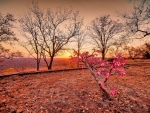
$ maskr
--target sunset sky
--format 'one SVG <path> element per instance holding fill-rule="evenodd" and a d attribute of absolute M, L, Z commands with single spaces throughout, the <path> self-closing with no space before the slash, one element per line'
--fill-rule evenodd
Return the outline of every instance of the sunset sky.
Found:
<path fill-rule="evenodd" d="M 112 18 L 117 19 L 115 18 L 119 18 L 118 17 L 116 12 L 121 12 L 128 11 L 131 7 L 133 4 L 134 3 L 129 1 L 131 0 L 38 0 L 39 6 L 43 9 L 49 8 L 54 9 L 58 7 L 59 6 L 65 7 L 69 7 L 71 6 L 74 10 L 78 10 L 80 11 L 80 15 L 84 17 L 84 25 L 88 25 L 91 21 L 100 15 L 106 14 L 110 14 Z M 0 12 L 3 14 L 9 13 L 14 14 L 14 16 L 16 19 L 27 10 L 27 6 L 29 3 L 30 5 L 32 0 L 0 0 Z M 21 41 L 23 38 L 16 29 L 15 32 L 17 36 Z M 19 23 L 16 23 L 16 28 L 18 28 Z M 138 40 L 136 43 L 139 42 Z M 27 53 L 26 54 L 27 56 Z"/>
<path fill-rule="evenodd" d="M 112 16 L 116 16 L 116 12 L 120 11 L 119 12 L 128 10 L 129 8 L 132 4 L 132 2 L 128 2 L 131 0 L 37 0 L 39 3 L 40 7 L 42 7 L 44 9 L 49 8 L 54 9 L 59 6 L 66 7 L 73 7 L 74 10 L 79 10 L 81 15 L 85 16 L 84 17 L 85 22 L 89 22 L 93 19 L 99 15 L 106 14 L 111 14 Z M 4 14 L 8 12 L 14 14 L 16 18 L 18 16 L 25 11 L 26 11 L 28 3 L 30 5 L 32 0 L 0 0 L 0 12 L 4 13 Z"/>

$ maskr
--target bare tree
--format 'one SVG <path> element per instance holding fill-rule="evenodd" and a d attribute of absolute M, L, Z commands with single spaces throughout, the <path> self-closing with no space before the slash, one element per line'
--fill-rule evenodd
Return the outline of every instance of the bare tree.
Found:
<path fill-rule="evenodd" d="M 67 44 L 68 43 L 70 39 L 79 34 L 80 29 L 82 25 L 82 18 L 80 18 L 78 10 L 77 12 L 73 12 L 73 11 L 74 10 L 65 8 L 59 7 L 55 10 L 57 11 L 53 11 L 49 9 L 48 9 L 45 11 L 40 9 L 37 3 L 32 2 L 32 7 L 29 7 L 29 13 L 23 14 L 25 15 L 20 18 L 20 23 L 23 25 L 21 29 L 34 29 L 34 35 L 36 35 L 37 43 L 36 43 L 42 50 L 41 52 L 44 60 L 46 64 L 48 69 L 51 69 L 52 67 L 53 60 L 56 55 L 59 51 L 63 49 L 63 46 Z M 25 19 L 29 17 L 30 17 L 30 23 Z M 31 32 L 27 31 L 24 32 L 29 34 L 32 35 Z M 32 36 L 31 38 L 33 39 L 34 37 Z M 34 27 L 34 28 L 32 27 L 33 25 Z"/>
<path fill-rule="evenodd" d="M 129 36 L 134 36 L 132 35 L 136 36 L 137 39 L 143 38 L 150 35 L 150 25 L 149 27 L 150 21 L 150 4 L 148 2 L 150 1 L 146 0 L 142 0 L 141 2 L 140 0 L 140 4 L 135 4 L 138 3 L 139 3 L 139 2 L 136 2 L 136 0 L 134 0 L 134 4 L 135 3 L 133 7 L 133 9 L 129 12 L 121 14 L 120 14 L 123 19 L 125 20 L 125 24 L 127 33 Z"/>
<path fill-rule="evenodd" d="M 14 17 L 11 13 L 10 15 L 9 13 L 4 16 L 0 13 L 0 42 L 16 41 L 19 40 L 13 35 L 15 35 L 13 31 L 12 32 L 13 24 L 11 23 L 15 22 L 16 18 L 15 20 Z"/>
<path fill-rule="evenodd" d="M 38 29 L 36 23 L 34 19 L 34 17 L 32 17 L 31 13 L 26 13 L 28 14 L 24 14 L 19 20 L 20 24 L 20 28 L 21 34 L 25 37 L 26 41 L 27 42 L 20 42 L 20 43 L 28 52 L 36 61 L 36 69 L 39 70 L 40 66 L 41 56 L 42 58 L 43 47 L 38 45 L 41 44 L 41 41 L 38 35 L 39 30 Z"/>
<path fill-rule="evenodd" d="M 92 21 L 91 26 L 89 28 L 91 36 L 94 42 L 98 48 L 102 50 L 102 59 L 105 59 L 105 56 L 110 46 L 112 46 L 115 41 L 116 38 L 116 41 L 119 36 L 119 34 L 122 30 L 122 24 L 116 21 L 113 21 L 110 17 L 109 15 L 103 15 L 105 16 L 100 16 Z"/>
<path fill-rule="evenodd" d="M 7 43 L 12 45 L 12 43 L 18 41 L 18 40 L 15 36 L 14 32 L 12 30 L 14 26 L 13 27 L 13 22 L 17 21 L 16 20 L 12 14 L 9 14 L 9 13 L 4 16 L 4 15 L 0 13 L 0 57 L 8 58 L 13 57 L 18 57 L 20 56 L 21 58 L 22 54 L 22 53 L 18 51 L 19 52 L 10 52 L 10 50 L 5 48 L 6 47 L 3 47 L 2 43 Z"/>

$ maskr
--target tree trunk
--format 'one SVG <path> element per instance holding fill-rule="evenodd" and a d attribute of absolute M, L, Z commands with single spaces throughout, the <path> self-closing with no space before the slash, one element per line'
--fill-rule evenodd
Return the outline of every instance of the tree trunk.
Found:
<path fill-rule="evenodd" d="M 104 61 L 105 57 L 105 50 L 103 48 L 102 53 L 102 58 Z"/>
<path fill-rule="evenodd" d="M 92 69 L 89 65 L 90 64 L 86 63 L 87 68 L 89 69 L 91 74 L 97 83 L 98 83 L 101 90 L 103 94 L 104 99 L 108 99 L 111 100 L 111 97 L 108 90 L 106 90 L 108 89 L 104 87 L 106 86 L 101 85 L 99 82 L 98 78 L 97 78 L 95 73 L 94 73 Z"/>
<path fill-rule="evenodd" d="M 38 60 L 37 63 L 37 68 L 36 66 L 37 70 L 38 72 L 39 70 L 39 66 L 40 62 Z"/>
<path fill-rule="evenodd" d="M 77 67 L 79 67 L 79 52 L 80 52 L 78 47 L 78 52 L 77 56 L 78 60 L 77 63 Z"/>
<path fill-rule="evenodd" d="M 50 63 L 48 67 L 48 70 L 51 70 L 52 68 L 52 67 L 54 56 L 51 56 Z"/>
<path fill-rule="evenodd" d="M 37 54 L 36 64 L 36 68 L 38 72 L 39 70 L 40 64 L 40 60 Z"/>

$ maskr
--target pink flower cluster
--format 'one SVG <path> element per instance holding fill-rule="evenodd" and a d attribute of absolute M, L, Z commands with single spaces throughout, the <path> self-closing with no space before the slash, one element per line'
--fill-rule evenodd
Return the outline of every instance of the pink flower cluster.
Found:
<path fill-rule="evenodd" d="M 124 70 L 125 61 L 124 57 L 123 57 L 120 55 L 116 55 L 113 60 L 112 62 L 109 62 L 105 60 L 101 60 L 103 59 L 97 56 L 101 53 L 101 50 L 97 50 L 93 49 L 93 53 L 90 54 L 89 52 L 77 53 L 79 52 L 74 51 L 74 55 L 71 59 L 76 62 L 81 62 L 86 65 L 88 64 L 91 68 L 96 70 L 97 71 L 97 75 L 101 77 L 99 78 L 104 78 L 104 81 L 100 83 L 100 85 L 105 86 L 105 83 L 109 77 L 113 74 L 116 74 L 117 73 L 122 76 L 125 74 L 125 68 Z M 110 90 L 110 93 L 114 95 L 115 93 L 116 95 L 116 90 Z"/>
<path fill-rule="evenodd" d="M 110 94 L 115 95 L 117 91 L 115 90 L 117 89 L 111 89 L 110 92 Z"/>

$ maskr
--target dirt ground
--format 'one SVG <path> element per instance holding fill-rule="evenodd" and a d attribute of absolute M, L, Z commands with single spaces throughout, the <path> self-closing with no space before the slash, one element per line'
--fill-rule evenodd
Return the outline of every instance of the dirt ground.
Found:
<path fill-rule="evenodd" d="M 46 73 L 42 74 L 29 75 L 19 76 L 15 75 L 10 77 L 2 78 L 0 80 L 0 113 L 41 113 L 100 113 L 150 113 L 150 65 L 144 66 L 131 66 L 127 71 L 126 75 L 122 77 L 117 75 L 111 76 L 108 82 L 107 87 L 112 88 L 117 88 L 117 95 L 112 96 L 112 100 L 104 99 L 101 91 L 97 83 L 90 74 L 88 70 L 76 71 Z"/>

